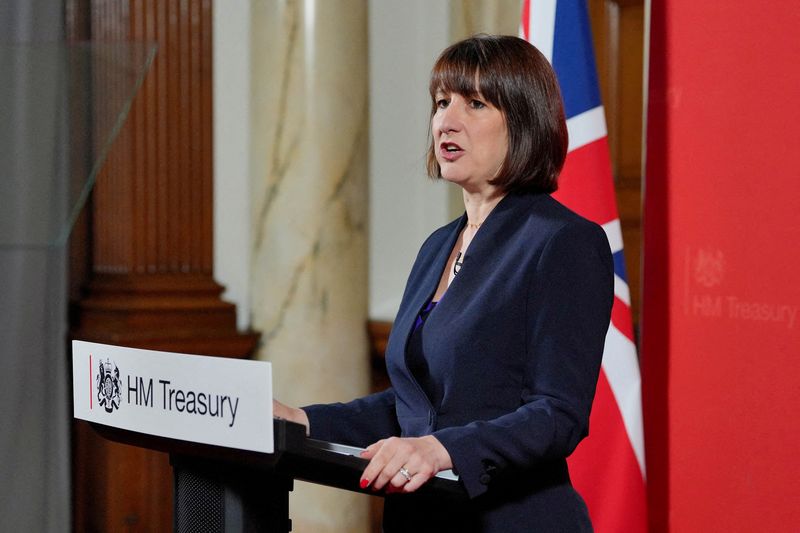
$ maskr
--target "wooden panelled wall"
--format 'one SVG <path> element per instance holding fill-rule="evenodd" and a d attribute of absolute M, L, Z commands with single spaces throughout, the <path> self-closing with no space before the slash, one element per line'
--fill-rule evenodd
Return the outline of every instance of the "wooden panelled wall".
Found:
<path fill-rule="evenodd" d="M 625 255 L 633 316 L 638 338 L 638 328 L 640 312 L 641 264 L 641 203 L 643 136 L 643 90 L 644 0 L 589 0 L 589 4 L 601 91 L 606 114 L 610 149 L 625 250 Z"/>
<path fill-rule="evenodd" d="M 93 194 L 72 241 L 72 337 L 100 342 L 190 353 L 247 358 L 254 350 L 258 335 L 237 333 L 235 306 L 219 299 L 223 288 L 212 279 L 212 105 L 211 0 L 66 0 L 67 36 L 74 41 L 150 41 L 158 44 L 158 53 L 99 175 Z M 76 424 L 74 435 L 74 513 L 75 531 L 166 530 L 172 529 L 172 476 L 166 455 L 103 441 L 84 424 Z"/>

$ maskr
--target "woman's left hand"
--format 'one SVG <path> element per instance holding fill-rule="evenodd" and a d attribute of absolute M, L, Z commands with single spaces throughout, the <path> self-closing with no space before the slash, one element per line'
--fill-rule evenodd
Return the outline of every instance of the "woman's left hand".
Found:
<path fill-rule="evenodd" d="M 440 471 L 452 468 L 452 461 L 446 449 L 435 437 L 430 435 L 416 438 L 402 438 L 394 437 L 378 441 L 366 448 L 360 457 L 371 460 L 361 476 L 361 488 L 371 486 L 375 491 L 386 487 L 387 492 L 413 492 Z"/>

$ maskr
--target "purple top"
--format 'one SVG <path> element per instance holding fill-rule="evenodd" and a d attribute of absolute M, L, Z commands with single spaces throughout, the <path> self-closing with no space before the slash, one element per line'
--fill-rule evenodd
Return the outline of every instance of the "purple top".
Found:
<path fill-rule="evenodd" d="M 416 319 L 406 350 L 406 362 L 412 374 L 432 403 L 434 405 L 438 405 L 441 399 L 441 392 L 432 379 L 429 372 L 429 364 L 424 352 L 423 343 L 424 329 L 424 325 L 430 314 L 437 305 L 438 301 L 429 301 L 420 312 Z"/>

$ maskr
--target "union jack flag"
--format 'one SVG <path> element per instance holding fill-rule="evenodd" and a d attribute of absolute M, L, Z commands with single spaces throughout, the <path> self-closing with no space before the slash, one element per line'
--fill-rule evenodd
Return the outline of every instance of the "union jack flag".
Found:
<path fill-rule="evenodd" d="M 590 436 L 581 443 L 568 461 L 574 486 L 586 500 L 595 530 L 601 533 L 647 531 L 644 447 L 641 407 L 640 375 L 631 317 L 629 288 L 625 271 L 622 236 L 612 177 L 604 112 L 599 92 L 589 18 L 585 2 L 581 0 L 523 0 L 520 34 L 543 53 L 554 67 L 562 91 L 569 135 L 569 152 L 559 180 L 559 189 L 553 196 L 571 209 L 602 226 L 611 245 L 615 268 L 615 295 L 610 326 L 606 337 L 601 371 L 590 420 Z"/>

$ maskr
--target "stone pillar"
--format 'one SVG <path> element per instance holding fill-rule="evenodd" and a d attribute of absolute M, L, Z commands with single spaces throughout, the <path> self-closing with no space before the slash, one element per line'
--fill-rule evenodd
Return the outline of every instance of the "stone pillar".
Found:
<path fill-rule="evenodd" d="M 452 43 L 477 33 L 517 35 L 519 30 L 521 7 L 522 2 L 518 0 L 450 0 L 450 15 L 451 19 L 450 34 Z"/>
<path fill-rule="evenodd" d="M 252 3 L 251 34 L 251 95 L 252 285 L 252 326 L 263 334 L 258 358 L 272 361 L 275 396 L 292 405 L 348 400 L 367 393 L 369 377 L 366 332 L 367 308 L 367 251 L 366 246 L 368 137 L 367 0 L 284 1 L 263 0 Z M 364 531 L 367 526 L 369 497 L 297 482 L 289 504 L 294 532 Z"/>

